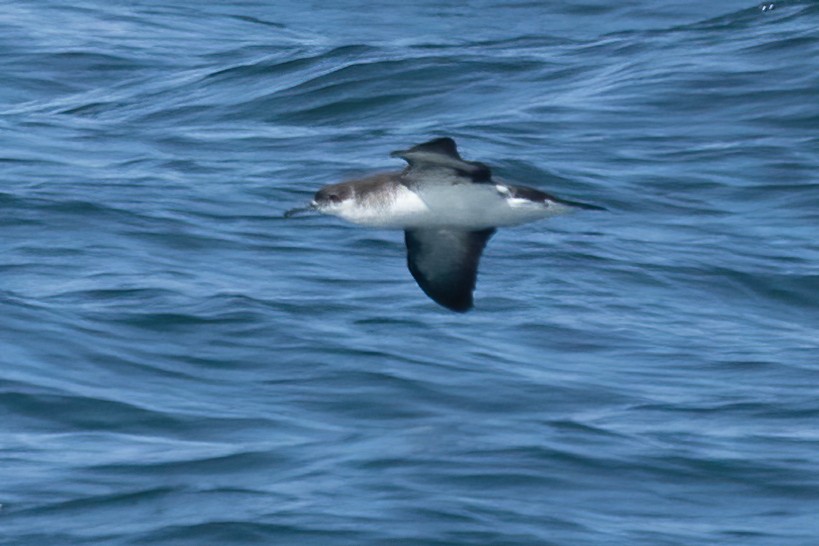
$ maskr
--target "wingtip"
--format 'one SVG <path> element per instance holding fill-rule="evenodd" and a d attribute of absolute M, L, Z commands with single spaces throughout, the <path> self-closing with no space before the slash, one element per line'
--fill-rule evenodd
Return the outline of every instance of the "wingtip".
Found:
<path fill-rule="evenodd" d="M 461 313 L 465 313 L 471 310 L 474 306 L 474 300 L 471 293 L 467 294 L 456 294 L 452 292 L 443 292 L 430 290 L 428 286 L 420 285 L 425 294 L 433 301 L 440 306 L 450 311 Z"/>
<path fill-rule="evenodd" d="M 456 142 L 450 137 L 438 137 L 413 146 L 407 149 L 397 150 L 390 152 L 390 157 L 406 158 L 410 154 L 423 153 L 432 153 L 439 154 L 455 158 L 460 160 L 461 158 L 458 151 Z"/>
<path fill-rule="evenodd" d="M 472 301 L 465 303 L 444 303 L 440 301 L 435 300 L 438 304 L 447 309 L 451 311 L 463 314 L 471 310 L 474 306 Z"/>

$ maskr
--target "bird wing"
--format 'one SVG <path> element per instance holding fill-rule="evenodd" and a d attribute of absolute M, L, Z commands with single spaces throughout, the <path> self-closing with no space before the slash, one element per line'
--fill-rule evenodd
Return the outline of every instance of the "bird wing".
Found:
<path fill-rule="evenodd" d="M 407 258 L 408 268 L 421 289 L 435 302 L 453 311 L 466 312 L 473 306 L 473 292 L 476 282 L 478 265 L 484 247 L 495 232 L 494 228 L 473 231 L 433 228 L 405 230 L 405 241 L 408 253 Z"/>
<path fill-rule="evenodd" d="M 466 161 L 459 155 L 455 141 L 447 137 L 432 140 L 412 147 L 406 150 L 393 151 L 390 156 L 403 158 L 409 164 L 408 168 L 404 173 L 404 178 L 411 183 L 427 183 L 436 181 L 484 183 L 491 181 L 491 169 L 486 165 L 479 162 Z"/>

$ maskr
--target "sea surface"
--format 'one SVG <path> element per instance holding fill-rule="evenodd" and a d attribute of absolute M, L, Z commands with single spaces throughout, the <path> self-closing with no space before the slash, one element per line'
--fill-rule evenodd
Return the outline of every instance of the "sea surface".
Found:
<path fill-rule="evenodd" d="M 725 545 L 819 545 L 819 2 L 592 0 L 561 2 L 362 1 L 10 0 L 0 7 L 0 544 L 7 545 Z M 366 230 L 323 215 L 283 218 L 283 211 L 306 204 L 319 186 L 404 165 L 388 153 L 441 135 L 455 138 L 465 158 L 487 162 L 499 178 L 607 208 L 497 231 L 483 256 L 473 312 L 451 313 L 425 297 L 408 272 L 402 232 Z"/>

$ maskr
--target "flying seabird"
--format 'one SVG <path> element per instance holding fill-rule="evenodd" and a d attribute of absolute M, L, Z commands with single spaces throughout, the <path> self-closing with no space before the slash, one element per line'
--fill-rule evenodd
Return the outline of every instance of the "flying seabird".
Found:
<path fill-rule="evenodd" d="M 284 214 L 286 218 L 307 210 L 336 216 L 353 223 L 374 228 L 404 230 L 408 268 L 421 289 L 435 302 L 453 311 L 465 312 L 472 308 L 478 265 L 483 249 L 498 227 L 518 225 L 581 209 L 606 210 L 601 207 L 562 199 L 529 187 L 506 184 L 493 178 L 490 168 L 485 163 L 463 160 L 453 139 L 444 137 L 432 140 L 405 150 L 394 151 L 390 155 L 404 160 L 409 164 L 403 171 L 377 174 L 369 177 L 325 186 L 318 190 L 308 207 L 293 209 Z"/>

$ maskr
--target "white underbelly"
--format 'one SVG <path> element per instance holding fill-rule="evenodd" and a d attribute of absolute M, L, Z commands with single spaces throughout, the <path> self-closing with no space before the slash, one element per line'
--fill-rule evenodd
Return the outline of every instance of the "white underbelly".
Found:
<path fill-rule="evenodd" d="M 537 203 L 520 199 L 506 199 L 493 184 L 456 184 L 428 187 L 416 193 L 404 187 L 388 202 L 376 207 L 357 207 L 340 216 L 352 222 L 373 227 L 393 229 L 404 229 L 438 227 L 473 229 L 517 225 L 537 220 L 568 211 L 567 207 L 550 207 L 543 203 Z"/>

